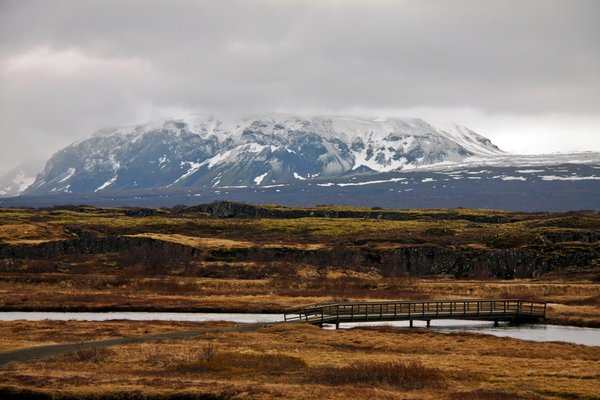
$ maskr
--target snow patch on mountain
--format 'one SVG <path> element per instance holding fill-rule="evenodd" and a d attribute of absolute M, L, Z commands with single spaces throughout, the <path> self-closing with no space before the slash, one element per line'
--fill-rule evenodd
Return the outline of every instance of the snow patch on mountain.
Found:
<path fill-rule="evenodd" d="M 63 177 L 56 183 L 62 183 L 66 181 L 72 177 L 75 174 L 76 170 L 75 168 L 69 168 L 63 175 Z"/>
<path fill-rule="evenodd" d="M 213 157 L 210 158 L 199 164 L 201 165 L 199 166 L 208 165 L 208 169 L 212 169 L 212 168 L 220 163 L 224 162 L 230 156 L 232 152 L 232 150 L 228 150 L 226 151 L 218 154 Z"/>
<path fill-rule="evenodd" d="M 94 192 L 97 192 L 103 190 L 115 182 L 118 178 L 118 176 L 116 175 L 110 179 L 94 190 Z"/>
<path fill-rule="evenodd" d="M 359 182 L 343 183 L 338 183 L 334 185 L 341 187 L 352 186 L 360 186 L 377 184 L 388 183 L 398 182 L 406 180 L 406 178 L 390 178 L 392 179 L 382 180 L 376 180 Z"/>
<path fill-rule="evenodd" d="M 253 179 L 255 185 L 260 185 L 264 179 L 268 174 L 268 172 L 266 172 L 263 174 L 258 176 Z"/>
<path fill-rule="evenodd" d="M 163 156 L 158 159 L 159 164 L 158 164 L 161 170 L 164 169 L 164 168 L 170 161 L 167 157 L 165 153 Z"/>
<path fill-rule="evenodd" d="M 184 162 L 180 162 L 182 167 L 186 166 L 189 166 L 188 170 L 171 184 L 167 185 L 167 187 L 170 187 L 175 184 L 186 178 L 196 172 L 200 168 L 204 165 L 206 164 L 206 162 L 200 163 L 188 161 Z"/>
<path fill-rule="evenodd" d="M 547 181 L 573 181 L 594 180 L 600 180 L 600 177 L 594 176 L 567 176 L 545 175 L 541 175 L 543 176 L 539 176 L 542 180 Z"/>
<path fill-rule="evenodd" d="M 525 169 L 521 170 L 517 170 L 514 172 L 526 174 L 530 174 L 544 172 L 544 170 L 542 169 Z"/>

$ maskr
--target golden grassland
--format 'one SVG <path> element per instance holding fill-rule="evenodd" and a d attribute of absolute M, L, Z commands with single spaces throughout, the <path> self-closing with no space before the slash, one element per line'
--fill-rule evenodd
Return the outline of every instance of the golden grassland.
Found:
<path fill-rule="evenodd" d="M 112 338 L 138 336 L 160 333 L 169 331 L 200 329 L 207 324 L 195 322 L 157 321 L 134 322 L 130 321 L 108 321 L 104 322 L 82 321 L 36 321 L 34 322 L 22 320 L 18 321 L 0 321 L 0 352 L 8 351 L 35 346 L 77 342 L 93 341 Z M 210 323 L 211 328 L 230 326 L 232 323 L 220 322 L 218 323 Z"/>
<path fill-rule="evenodd" d="M 311 399 L 318 398 L 427 399 L 475 399 L 479 400 L 512 399 L 594 399 L 600 398 L 600 348 L 561 343 L 539 343 L 467 333 L 447 334 L 418 329 L 384 327 L 343 330 L 324 330 L 304 324 L 276 324 L 246 332 L 230 331 L 205 324 L 206 333 L 195 338 L 183 340 L 165 340 L 158 343 L 137 343 L 74 352 L 43 360 L 10 364 L 0 372 L 1 385 L 12 394 L 22 390 L 52 394 L 70 394 L 81 398 L 112 394 L 117 398 L 153 398 L 192 398 L 211 393 L 215 399 L 268 398 Z M 23 340 L 46 342 L 45 338 L 55 336 L 63 340 L 91 339 L 165 329 L 183 329 L 187 324 L 173 324 L 115 321 L 98 323 L 46 322 L 2 322 L 0 326 L 4 343 L 17 343 L 23 331 Z"/>
<path fill-rule="evenodd" d="M 51 245 L 78 238 L 82 229 L 93 238 L 122 238 L 154 241 L 152 246 L 101 252 L 87 250 L 57 255 L 0 259 L 0 310 L 104 310 L 274 312 L 302 304 L 365 300 L 400 300 L 482 298 L 516 298 L 548 302 L 547 318 L 550 323 L 600 327 L 600 259 L 591 260 L 588 265 L 558 270 L 528 279 L 467 279 L 444 275 L 433 276 L 387 275 L 376 267 L 350 261 L 344 266 L 329 261 L 334 257 L 358 251 L 370 253 L 414 247 L 492 251 L 500 249 L 543 249 L 550 258 L 570 251 L 576 257 L 590 249 L 597 250 L 600 215 L 595 212 L 522 214 L 491 210 L 442 209 L 434 210 L 401 210 L 408 219 L 400 221 L 371 218 L 214 218 L 207 214 L 181 210 L 155 210 L 105 209 L 69 206 L 50 209 L 0 209 L 0 249 L 27 251 L 45 243 Z M 286 398 L 297 399 L 336 398 L 486 400 L 600 399 L 600 348 L 560 343 L 539 343 L 471 334 L 444 334 L 425 330 L 384 327 L 331 331 L 301 324 L 267 326 L 254 331 L 232 331 L 230 323 L 140 322 L 112 321 L 100 322 L 16 321 L 0 323 L 0 352 L 40 345 L 70 343 L 205 328 L 206 333 L 193 339 L 165 339 L 158 343 L 134 343 L 83 350 L 43 360 L 10 364 L 0 372 L 0 398 L 104 398 L 191 399 Z M 379 210 L 325 206 L 303 211 L 352 212 L 375 215 Z M 283 212 L 291 209 L 270 204 L 264 208 Z M 486 224 L 486 218 L 505 221 Z M 329 250 L 329 258 L 319 258 Z"/>
<path fill-rule="evenodd" d="M 288 279 L 273 278 L 257 279 L 227 279 L 188 277 L 149 277 L 68 273 L 4 275 L 0 281 L 0 304 L 4 309 L 57 310 L 151 310 L 210 311 L 280 312 L 285 308 L 299 305 L 326 302 L 397 299 L 402 300 L 484 298 L 514 298 L 548 302 L 547 318 L 550 323 L 596 327 L 600 327 L 600 285 L 594 282 L 550 280 L 470 281 L 447 279 L 406 279 L 371 277 L 358 274 L 349 277 L 341 272 L 332 272 L 326 276 L 311 275 L 310 270 L 298 280 L 291 283 Z"/>
<path fill-rule="evenodd" d="M 254 243 L 282 241 L 319 243 L 361 238 L 398 241 L 406 236 L 411 236 L 413 240 L 435 243 L 439 241 L 446 243 L 439 233 L 431 233 L 432 229 L 443 229 L 446 235 L 451 235 L 454 244 L 485 243 L 484 239 L 501 235 L 508 235 L 520 240 L 522 244 L 542 233 L 550 231 L 579 231 L 600 228 L 600 216 L 595 212 L 586 212 L 558 214 L 523 214 L 489 210 L 468 210 L 458 209 L 457 217 L 450 219 L 438 219 L 440 215 L 448 215 L 454 212 L 447 209 L 431 210 L 401 210 L 406 214 L 416 214 L 420 218 L 401 221 L 371 218 L 316 218 L 312 217 L 294 218 L 217 219 L 200 213 L 172 213 L 162 210 L 154 210 L 155 214 L 141 217 L 128 216 L 128 209 L 100 209 L 84 208 L 68 209 L 33 210 L 27 209 L 0 209 L 0 243 L 15 240 L 55 240 L 71 236 L 67 229 L 74 226 L 94 230 L 101 234 L 159 234 L 223 238 L 238 241 L 249 240 Z M 511 223 L 478 223 L 458 218 L 462 215 L 491 217 L 496 216 L 509 218 Z"/>
<path fill-rule="evenodd" d="M 143 233 L 139 234 L 131 235 L 127 235 L 131 237 L 144 237 L 177 244 L 203 249 L 226 248 L 248 248 L 252 246 L 253 242 L 218 238 L 189 236 L 178 234 Z"/>
<path fill-rule="evenodd" d="M 534 243 L 546 232 L 590 232 L 600 228 L 599 213 L 587 212 L 572 214 L 520 214 L 489 210 L 403 210 L 423 217 L 415 220 L 397 221 L 358 218 L 236 219 L 219 219 L 198 213 L 172 213 L 156 209 L 154 216 L 130 217 L 127 209 L 103 209 L 80 207 L 72 209 L 29 210 L 25 209 L 0 209 L 0 246 L 32 245 L 77 237 L 72 228 L 84 229 L 100 236 L 121 235 L 126 237 L 143 238 L 189 247 L 202 254 L 187 259 L 164 254 L 156 259 L 152 270 L 144 269 L 144 248 L 130 254 L 101 254 L 45 260 L 17 261 L 21 268 L 11 268 L 12 260 L 6 260 L 8 272 L 0 274 L 0 307 L 7 309 L 59 308 L 88 309 L 114 308 L 127 309 L 152 308 L 267 311 L 274 311 L 306 301 L 311 302 L 338 300 L 485 297 L 522 297 L 560 303 L 554 322 L 562 323 L 569 314 L 569 323 L 599 326 L 600 321 L 595 321 L 600 301 L 597 283 L 600 279 L 598 265 L 591 265 L 586 276 L 579 275 L 562 285 L 565 277 L 559 276 L 541 286 L 528 281 L 473 283 L 448 280 L 439 282 L 390 279 L 356 265 L 350 265 L 342 272 L 316 261 L 316 265 L 304 266 L 296 260 L 241 262 L 223 256 L 224 262 L 205 256 L 212 251 L 231 251 L 280 252 L 334 249 L 339 252 L 367 249 L 378 251 L 421 245 L 471 249 L 518 247 Z M 458 215 L 509 217 L 514 222 L 499 224 L 474 223 L 463 219 L 437 220 L 436 215 L 454 213 Z M 572 247 L 597 245 L 577 242 L 558 248 L 557 253 Z M 366 209 L 321 207 L 331 211 L 370 211 Z M 186 264 L 170 268 L 169 263 Z M 158 282 L 155 275 L 162 275 Z"/>
<path fill-rule="evenodd" d="M 515 298 L 549 302 L 548 317 L 554 323 L 600 326 L 600 272 L 597 259 L 572 271 L 562 270 L 532 279 L 497 280 L 489 279 L 458 279 L 451 276 L 386 276 L 380 269 L 350 261 L 342 265 L 328 265 L 332 258 L 355 252 L 378 252 L 420 246 L 445 249 L 486 250 L 531 248 L 534 252 L 544 247 L 549 258 L 570 251 L 576 256 L 583 251 L 599 247 L 600 213 L 590 211 L 571 213 L 515 213 L 492 210 L 445 209 L 396 211 L 417 219 L 397 221 L 372 218 L 214 218 L 207 214 L 182 210 L 158 210 L 106 209 L 81 206 L 69 206 L 49 209 L 0 209 L 0 250 L 16 248 L 26 251 L 37 244 L 77 238 L 82 229 L 95 236 L 154 240 L 158 244 L 155 249 L 141 247 L 106 253 L 80 254 L 0 259 L 0 310 L 58 309 L 83 310 L 160 310 L 280 312 L 286 307 L 309 303 L 353 300 L 408 299 Z M 380 210 L 326 206 L 309 209 L 292 209 L 269 204 L 265 209 L 343 212 L 351 211 L 372 215 Z M 191 252 L 160 252 L 162 244 L 179 246 Z M 561 243 L 548 242 L 547 235 L 564 235 Z M 473 218 L 497 218 L 505 222 L 473 222 Z M 254 255 L 245 260 L 235 258 L 246 251 Z M 319 257 L 328 251 L 332 254 L 329 260 Z M 580 236 L 588 240 L 570 242 Z"/>

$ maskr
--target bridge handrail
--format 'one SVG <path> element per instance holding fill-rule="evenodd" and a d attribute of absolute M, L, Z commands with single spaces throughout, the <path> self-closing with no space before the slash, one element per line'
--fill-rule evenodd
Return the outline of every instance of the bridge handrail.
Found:
<path fill-rule="evenodd" d="M 334 306 L 345 305 L 343 306 L 352 305 L 374 305 L 405 304 L 445 303 L 454 303 L 477 302 L 488 302 L 492 301 L 499 302 L 518 302 L 532 304 L 530 303 L 544 305 L 547 303 L 520 299 L 503 299 L 485 298 L 483 299 L 465 299 L 433 300 L 401 300 L 397 301 L 393 300 L 379 301 L 344 302 L 332 303 L 319 303 L 300 306 L 291 307 L 284 310 L 285 313 L 292 313 L 296 311 L 302 311 L 308 309 L 317 309 Z"/>
<path fill-rule="evenodd" d="M 391 315 L 390 306 L 393 306 L 394 316 L 398 315 L 398 306 L 400 306 L 400 315 L 410 315 L 413 309 L 415 319 L 420 315 L 433 315 L 430 305 L 435 305 L 435 315 L 454 316 L 453 312 L 467 316 L 478 316 L 495 315 L 494 313 L 503 312 L 504 315 L 513 314 L 520 316 L 540 316 L 545 319 L 547 303 L 520 299 L 489 299 L 414 300 L 359 302 L 323 303 L 287 308 L 284 312 L 284 320 L 288 321 L 299 320 L 319 319 L 324 320 L 326 315 L 328 319 L 333 315 L 338 317 L 349 315 L 347 309 L 354 318 L 355 306 L 360 314 L 363 306 L 365 316 L 369 316 L 369 306 L 374 314 L 379 314 L 383 319 L 383 315 Z M 473 305 L 477 305 L 476 310 L 470 310 Z M 502 306 L 498 311 L 497 307 L 498 303 Z M 462 304 L 462 307 L 456 307 L 455 304 Z M 405 307 L 408 311 L 403 311 Z M 445 308 L 450 305 L 449 309 Z"/>

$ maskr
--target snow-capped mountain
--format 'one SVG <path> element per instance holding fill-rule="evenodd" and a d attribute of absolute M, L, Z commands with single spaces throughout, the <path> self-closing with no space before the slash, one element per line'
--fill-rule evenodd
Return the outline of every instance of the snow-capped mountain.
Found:
<path fill-rule="evenodd" d="M 26 190 L 25 194 L 100 192 L 135 189 L 158 188 L 266 186 L 315 179 L 322 179 L 407 170 L 464 163 L 470 159 L 482 159 L 501 156 L 505 154 L 487 139 L 468 129 L 457 125 L 445 129 L 437 128 L 421 119 L 396 118 L 382 119 L 362 119 L 346 117 L 325 117 L 303 118 L 285 115 L 270 116 L 226 123 L 213 118 L 199 119 L 171 120 L 128 128 L 106 129 L 98 132 L 90 138 L 77 142 L 61 150 L 53 156 L 31 186 Z"/>

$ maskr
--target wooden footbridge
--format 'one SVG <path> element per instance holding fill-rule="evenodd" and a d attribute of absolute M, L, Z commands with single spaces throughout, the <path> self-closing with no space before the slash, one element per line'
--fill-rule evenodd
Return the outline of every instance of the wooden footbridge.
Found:
<path fill-rule="evenodd" d="M 340 323 L 386 321 L 409 321 L 412 328 L 414 320 L 426 321 L 428 328 L 431 320 L 442 319 L 491 320 L 497 326 L 499 321 L 507 321 L 515 323 L 528 322 L 535 322 L 546 317 L 546 303 L 511 299 L 469 299 L 465 300 L 433 300 L 411 301 L 358 302 L 317 304 L 285 309 L 284 321 L 302 321 L 321 326 L 325 324 L 335 324 L 337 329 Z"/>

